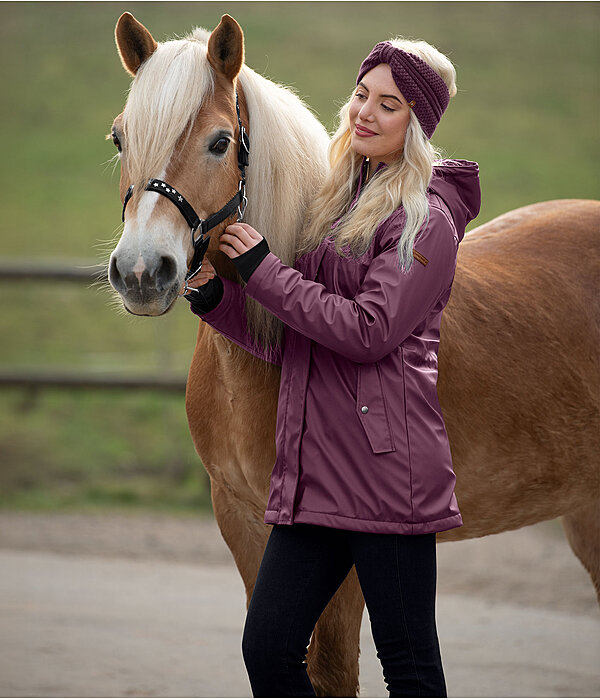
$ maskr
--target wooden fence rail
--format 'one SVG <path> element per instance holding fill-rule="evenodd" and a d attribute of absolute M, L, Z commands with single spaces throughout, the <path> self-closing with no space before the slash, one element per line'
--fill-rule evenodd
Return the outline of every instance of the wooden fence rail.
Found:
<path fill-rule="evenodd" d="M 12 261 L 0 260 L 0 280 L 39 280 L 63 282 L 84 282 L 107 281 L 107 275 L 106 266 L 95 262 L 87 261 L 76 261 L 69 263 L 57 261 L 51 261 L 44 263 L 37 261 L 16 260 Z"/>
<path fill-rule="evenodd" d="M 175 376 L 154 376 L 150 375 L 134 377 L 115 374 L 100 374 L 69 372 L 58 370 L 40 370 L 36 369 L 20 371 L 0 368 L 0 387 L 19 387 L 34 390 L 45 388 L 85 390 L 94 389 L 129 390 L 148 390 L 181 394 L 185 391 L 186 381 L 185 377 Z"/>
<path fill-rule="evenodd" d="M 70 372 L 58 369 L 39 368 L 23 370 L 0 368 L 0 387 L 19 387 L 31 390 L 46 389 L 93 390 L 138 390 L 177 393 L 185 392 L 186 378 L 181 376 L 166 375 L 160 376 L 156 375 L 124 376 L 107 372 L 96 373 L 78 372 Z M 0 280 L 31 280 L 53 282 L 85 282 L 106 281 L 106 266 L 88 261 L 78 262 L 53 261 L 46 263 L 35 261 L 0 261 Z"/>

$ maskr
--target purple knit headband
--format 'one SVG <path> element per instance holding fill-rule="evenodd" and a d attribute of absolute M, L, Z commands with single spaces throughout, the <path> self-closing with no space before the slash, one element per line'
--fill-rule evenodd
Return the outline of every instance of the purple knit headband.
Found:
<path fill-rule="evenodd" d="M 390 66 L 393 78 L 402 95 L 407 99 L 415 114 L 426 136 L 430 139 L 448 105 L 450 97 L 447 85 L 436 71 L 431 68 L 425 61 L 415 55 L 393 46 L 391 42 L 385 41 L 377 44 L 362 63 L 357 77 L 356 84 L 360 82 L 365 74 L 380 63 L 386 63 Z"/>

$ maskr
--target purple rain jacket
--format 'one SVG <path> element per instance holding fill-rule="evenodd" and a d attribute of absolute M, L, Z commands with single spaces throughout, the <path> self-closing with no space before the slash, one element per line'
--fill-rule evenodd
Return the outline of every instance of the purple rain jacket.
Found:
<path fill-rule="evenodd" d="M 477 216 L 480 206 L 478 164 L 467 160 L 437 161 L 427 193 L 430 215 L 414 241 L 415 258 L 407 274 L 399 267 L 397 245 L 405 223 L 402 206 L 377 228 L 368 251 L 358 258 L 344 258 L 336 253 L 331 235 L 318 248 L 297 258 L 292 269 L 270 251 L 252 274 L 245 288 L 225 277 L 223 297 L 217 306 L 200 317 L 223 335 L 255 355 L 281 367 L 276 432 L 276 454 L 264 522 L 268 524 L 305 523 L 375 533 L 421 534 L 447 530 L 463 524 L 454 492 L 455 481 L 450 448 L 437 393 L 437 353 L 442 312 L 450 296 L 459 246 L 467 223 Z M 246 328 L 245 295 L 251 296 L 285 323 L 281 347 L 258 347 Z"/>

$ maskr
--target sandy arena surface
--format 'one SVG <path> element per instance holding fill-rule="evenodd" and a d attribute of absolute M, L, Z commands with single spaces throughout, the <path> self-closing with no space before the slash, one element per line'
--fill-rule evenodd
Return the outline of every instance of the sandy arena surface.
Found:
<path fill-rule="evenodd" d="M 252 697 L 239 648 L 246 610 L 242 581 L 213 519 L 156 515 L 47 515 L 3 512 L 0 521 L 0 696 L 29 697 Z M 589 577 L 571 552 L 557 520 L 517 531 L 466 542 L 442 544 L 438 550 L 438 626 L 449 693 L 453 697 L 595 697 L 600 696 L 600 613 Z M 361 636 L 361 697 L 387 697 L 365 610 Z"/>

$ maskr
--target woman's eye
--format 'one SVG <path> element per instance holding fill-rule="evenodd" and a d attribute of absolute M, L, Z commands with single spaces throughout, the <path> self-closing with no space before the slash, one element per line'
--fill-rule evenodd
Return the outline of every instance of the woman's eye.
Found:
<path fill-rule="evenodd" d="M 229 139 L 225 138 L 220 138 L 210 147 L 210 151 L 217 154 L 223 154 L 226 152 L 229 145 Z"/>
<path fill-rule="evenodd" d="M 356 93 L 356 97 L 359 99 L 366 99 L 366 96 L 364 94 L 360 93 Z"/>
<path fill-rule="evenodd" d="M 382 105 L 383 109 L 390 112 L 394 112 L 395 110 L 392 108 L 386 105 Z"/>
<path fill-rule="evenodd" d="M 120 141 L 115 132 L 112 132 L 112 139 L 114 144 L 117 148 L 120 153 L 122 149 Z"/>

